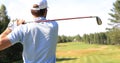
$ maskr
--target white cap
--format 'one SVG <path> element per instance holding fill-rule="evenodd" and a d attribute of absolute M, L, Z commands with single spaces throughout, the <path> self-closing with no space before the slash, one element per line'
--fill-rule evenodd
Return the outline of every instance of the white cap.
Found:
<path fill-rule="evenodd" d="M 37 10 L 44 9 L 48 7 L 47 4 L 47 0 L 33 0 L 32 4 L 32 8 L 31 9 L 33 10 Z M 39 8 L 33 8 L 33 5 L 35 4 L 39 5 Z"/>

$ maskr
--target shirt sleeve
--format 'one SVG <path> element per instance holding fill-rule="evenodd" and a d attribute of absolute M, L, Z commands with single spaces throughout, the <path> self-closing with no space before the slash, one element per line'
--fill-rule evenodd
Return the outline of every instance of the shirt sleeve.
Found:
<path fill-rule="evenodd" d="M 23 40 L 23 32 L 22 28 L 24 27 L 21 26 L 19 26 L 16 28 L 7 36 L 11 43 L 14 44 L 18 42 L 22 42 Z"/>

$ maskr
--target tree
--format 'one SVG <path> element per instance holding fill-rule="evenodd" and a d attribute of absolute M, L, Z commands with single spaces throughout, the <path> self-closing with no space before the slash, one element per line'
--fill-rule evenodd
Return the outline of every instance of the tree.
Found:
<path fill-rule="evenodd" d="M 91 44 L 95 43 L 94 38 L 94 34 L 90 34 L 89 37 L 90 37 L 90 41 L 89 44 Z"/>
<path fill-rule="evenodd" d="M 18 43 L 14 45 L 9 48 L 6 49 L 2 51 L 0 51 L 0 63 L 11 63 L 16 60 L 22 59 L 22 54 L 21 54 L 23 49 L 21 44 L 19 43 Z M 1 33 L 6 29 L 9 22 L 10 22 L 10 18 L 8 17 L 5 5 L 2 4 L 0 7 L 0 33 Z"/>
<path fill-rule="evenodd" d="M 61 43 L 62 41 L 61 36 L 58 36 L 58 43 Z"/>
<path fill-rule="evenodd" d="M 120 31 L 118 30 L 120 30 L 119 25 L 120 27 L 120 1 L 118 0 L 116 0 L 115 3 L 113 3 L 114 8 L 110 10 L 113 12 L 108 14 L 113 18 L 108 19 L 112 22 L 108 24 L 113 27 L 110 29 L 109 30 L 108 35 L 110 40 L 112 44 L 115 44 L 120 42 L 119 37 L 120 39 L 120 34 L 119 36 Z"/>
<path fill-rule="evenodd" d="M 112 22 L 108 24 L 113 26 L 119 23 L 120 23 L 120 1 L 118 0 L 115 1 L 117 2 L 113 3 L 114 8 L 110 10 L 113 12 L 108 14 L 113 18 L 110 18 L 108 19 Z"/>
<path fill-rule="evenodd" d="M 10 20 L 10 19 L 7 14 L 5 5 L 2 4 L 0 7 L 0 33 L 2 33 L 6 28 Z"/>
<path fill-rule="evenodd" d="M 82 38 L 79 34 L 75 36 L 74 39 L 75 42 L 79 42 L 82 41 Z"/>
<path fill-rule="evenodd" d="M 120 29 L 115 28 L 108 33 L 108 34 L 110 38 L 111 42 L 111 44 L 120 44 Z"/>
<path fill-rule="evenodd" d="M 90 39 L 88 34 L 84 34 L 82 38 L 85 43 L 89 43 L 90 45 Z"/>

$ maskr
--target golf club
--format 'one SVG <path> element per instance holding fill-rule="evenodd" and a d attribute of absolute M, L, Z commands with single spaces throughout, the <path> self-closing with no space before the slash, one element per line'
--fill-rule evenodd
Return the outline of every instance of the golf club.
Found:
<path fill-rule="evenodd" d="M 25 23 L 38 22 L 45 22 L 58 21 L 68 20 L 77 19 L 90 18 L 96 18 L 97 24 L 99 25 L 103 24 L 102 23 L 101 19 L 97 16 L 86 16 L 82 17 L 79 17 L 67 18 L 56 19 L 46 20 L 41 20 L 35 21 L 25 22 Z"/>

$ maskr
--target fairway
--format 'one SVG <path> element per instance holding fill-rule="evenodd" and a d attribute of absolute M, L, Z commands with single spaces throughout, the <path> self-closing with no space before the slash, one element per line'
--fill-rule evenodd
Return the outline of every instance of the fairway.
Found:
<path fill-rule="evenodd" d="M 98 45 L 92 44 L 92 45 L 79 42 L 72 42 L 68 43 L 59 43 L 57 46 L 57 54 L 56 52 L 57 58 L 57 63 L 120 63 L 120 46 L 106 45 Z"/>

